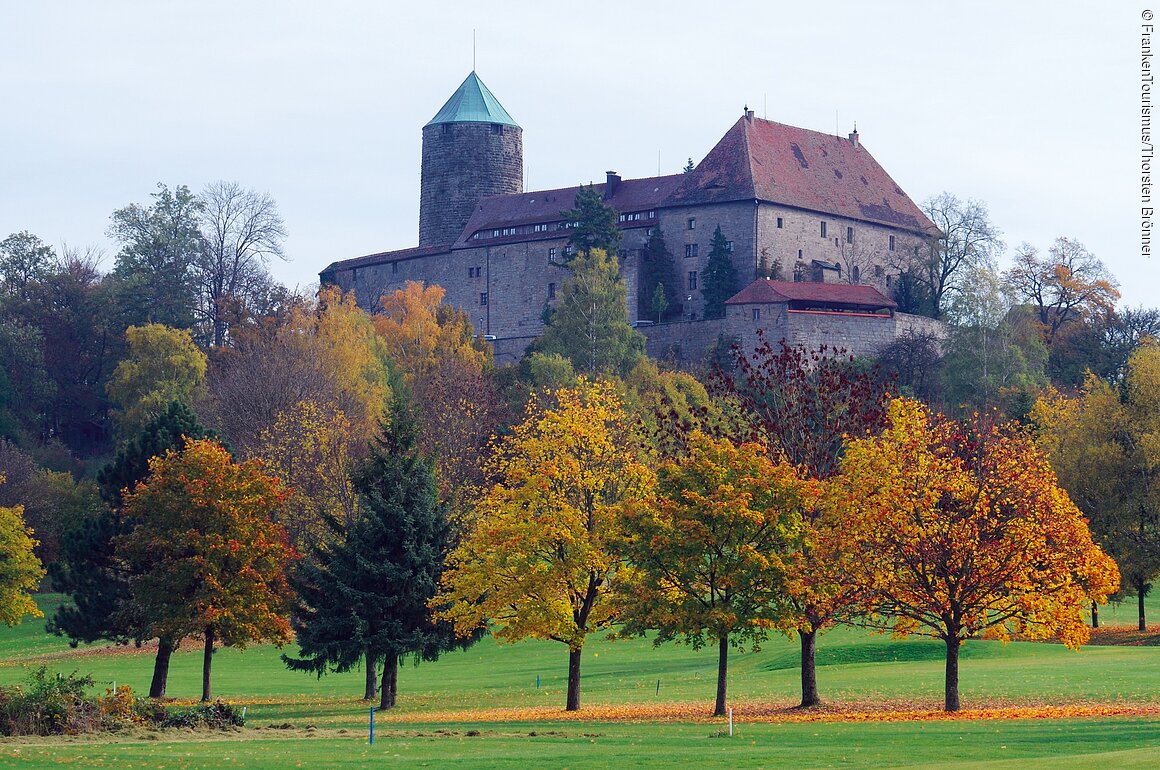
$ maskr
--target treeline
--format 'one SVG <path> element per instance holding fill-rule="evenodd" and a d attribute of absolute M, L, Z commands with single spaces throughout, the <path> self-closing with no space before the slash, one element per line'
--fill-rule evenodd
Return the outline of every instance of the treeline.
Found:
<path fill-rule="evenodd" d="M 566 278 L 540 338 L 517 367 L 496 367 L 465 313 L 442 303 L 442 288 L 412 283 L 383 297 L 373 315 L 332 287 L 306 298 L 276 287 L 264 269 L 281 251 L 282 224 L 270 199 L 225 184 L 197 196 L 161 187 L 150 206 L 115 211 L 111 231 L 124 240 L 112 272 L 102 276 L 90 257 L 57 254 L 26 233 L 2 242 L 0 342 L 5 440 L 0 442 L 0 537 L 12 568 L 0 578 L 0 618 L 12 623 L 34 608 L 28 595 L 44 580 L 73 598 L 48 624 L 74 642 L 158 640 L 151 696 L 165 696 L 169 657 L 183 638 L 200 637 L 204 643 L 203 699 L 211 698 L 212 655 L 221 645 L 298 641 L 286 665 L 315 674 L 364 667 L 365 696 L 393 706 L 400 659 L 432 659 L 489 631 L 504 639 L 554 639 L 569 647 L 568 708 L 580 704 L 580 654 L 588 634 L 604 629 L 718 647 L 718 712 L 725 707 L 728 651 L 785 631 L 802 640 L 802 705 L 820 702 L 814 661 L 819 633 L 839 622 L 940 637 L 947 643 L 947 709 L 957 708 L 957 653 L 966 638 L 1053 635 L 1076 647 L 1089 633 L 1081 614 L 1117 590 L 1120 569 L 1141 598 L 1160 567 L 1152 478 L 1157 468 L 1152 377 L 1159 356 L 1144 313 L 1116 313 L 1114 281 L 1096 270 L 1079 289 L 1084 254 L 1061 245 L 1000 275 L 977 242 L 961 260 L 983 278 L 943 283 L 939 301 L 955 308 L 948 340 L 905 339 L 873 361 L 765 344 L 747 356 L 723 343 L 717 366 L 695 373 L 670 370 L 645 356 L 643 338 L 628 324 L 614 215 L 597 201 L 578 199 Z M 1038 287 L 1036 303 L 1019 302 L 1003 287 L 1021 278 Z M 215 195 L 249 214 L 221 218 Z M 1061 479 L 1089 518 L 1092 531 L 1058 483 Z"/>

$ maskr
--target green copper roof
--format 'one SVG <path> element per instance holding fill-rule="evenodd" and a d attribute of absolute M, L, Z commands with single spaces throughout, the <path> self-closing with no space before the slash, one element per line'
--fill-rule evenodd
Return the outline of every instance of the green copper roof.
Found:
<path fill-rule="evenodd" d="M 471 122 L 501 124 L 519 127 L 517 124 L 473 71 L 428 124 L 427 126 L 438 124 Z"/>

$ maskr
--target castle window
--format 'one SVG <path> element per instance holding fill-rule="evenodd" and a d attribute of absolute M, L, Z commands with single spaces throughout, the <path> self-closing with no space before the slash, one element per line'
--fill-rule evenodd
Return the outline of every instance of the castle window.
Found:
<path fill-rule="evenodd" d="M 895 236 L 890 234 L 889 239 L 889 251 L 895 251 L 896 243 Z"/>
<path fill-rule="evenodd" d="M 777 229 L 783 229 L 783 218 L 781 217 L 777 217 L 776 220 L 776 225 Z"/>
<path fill-rule="evenodd" d="M 734 249 L 734 241 L 726 241 L 725 249 L 727 253 L 732 253 Z"/>
<path fill-rule="evenodd" d="M 882 278 L 884 275 L 884 269 L 882 265 L 875 265 L 873 271 L 875 278 Z"/>
<path fill-rule="evenodd" d="M 548 258 L 550 262 L 555 262 L 557 255 L 557 249 L 554 247 L 550 247 L 548 250 Z"/>
<path fill-rule="evenodd" d="M 847 227 L 846 232 L 846 239 L 847 243 L 853 244 L 854 240 L 854 231 L 853 227 Z"/>
<path fill-rule="evenodd" d="M 752 308 L 752 320 L 756 322 L 760 320 L 761 312 L 760 308 Z"/>
<path fill-rule="evenodd" d="M 798 255 L 797 255 L 799 260 L 803 258 L 803 250 L 801 249 L 798 250 Z"/>
<path fill-rule="evenodd" d="M 698 257 L 698 244 L 686 244 L 685 249 L 685 257 Z"/>
<path fill-rule="evenodd" d="M 854 266 L 851 271 L 852 283 L 856 284 L 860 283 L 860 278 L 861 278 L 859 266 Z"/>
<path fill-rule="evenodd" d="M 504 134 L 504 129 L 503 125 L 499 124 L 492 124 L 492 134 Z"/>
<path fill-rule="evenodd" d="M 480 306 L 488 306 L 488 292 L 480 292 Z"/>
<path fill-rule="evenodd" d="M 555 299 L 556 295 L 556 285 L 553 281 L 548 284 L 548 288 L 547 295 L 549 300 Z"/>
<path fill-rule="evenodd" d="M 652 210 L 647 213 L 647 218 L 651 219 L 655 219 L 656 217 L 656 210 Z"/>
<path fill-rule="evenodd" d="M 499 237 L 501 232 L 499 229 L 494 229 L 492 232 L 492 237 Z"/>
<path fill-rule="evenodd" d="M 445 123 L 442 127 L 442 131 L 445 135 L 446 134 L 450 133 L 451 128 L 450 125 Z"/>
<path fill-rule="evenodd" d="M 696 218 L 689 218 L 687 221 L 687 229 L 692 230 L 696 229 Z"/>
<path fill-rule="evenodd" d="M 697 271 L 688 271 L 688 289 L 691 291 L 697 289 Z"/>
<path fill-rule="evenodd" d="M 546 232 L 548 229 L 548 224 L 537 224 L 533 226 L 533 232 L 535 233 L 542 232 Z"/>
<path fill-rule="evenodd" d="M 820 236 L 824 238 L 827 237 L 827 225 L 826 221 L 820 221 Z"/>

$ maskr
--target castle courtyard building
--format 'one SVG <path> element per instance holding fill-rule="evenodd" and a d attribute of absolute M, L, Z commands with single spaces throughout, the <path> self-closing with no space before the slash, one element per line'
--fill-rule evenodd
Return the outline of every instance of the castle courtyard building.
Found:
<path fill-rule="evenodd" d="M 899 318 L 890 295 L 901 265 L 926 249 L 939 231 L 863 146 L 857 131 L 841 137 L 760 119 L 748 108 L 690 173 L 627 180 L 610 171 L 595 189 L 619 215 L 621 269 L 627 288 L 629 320 L 637 321 L 637 291 L 643 253 L 653 228 L 659 227 L 681 278 L 680 315 L 670 323 L 642 325 L 651 353 L 694 362 L 721 338 L 746 339 L 764 318 L 756 305 L 766 305 L 767 337 L 781 338 L 789 327 L 776 327 L 775 318 L 795 320 L 800 345 L 814 342 L 800 321 L 812 312 L 819 334 L 843 324 L 877 324 L 872 331 L 847 333 L 858 353 L 871 354 L 878 341 L 924 323 Z M 564 257 L 569 235 L 562 212 L 573 208 L 579 187 L 523 192 L 522 130 L 473 71 L 423 130 L 419 238 L 417 247 L 337 261 L 320 272 L 321 281 L 354 291 L 361 306 L 374 311 L 381 296 L 415 280 L 444 287 L 446 301 L 467 311 L 480 334 L 493 341 L 498 361 L 514 361 L 542 331 L 544 311 L 568 275 Z M 720 226 L 742 286 L 765 274 L 779 279 L 764 287 L 748 287 L 727 304 L 726 318 L 704 321 L 703 280 L 714 231 Z M 814 287 L 826 308 L 801 298 L 784 300 L 794 284 L 839 284 L 845 293 Z M 769 308 L 784 303 L 781 315 Z"/>

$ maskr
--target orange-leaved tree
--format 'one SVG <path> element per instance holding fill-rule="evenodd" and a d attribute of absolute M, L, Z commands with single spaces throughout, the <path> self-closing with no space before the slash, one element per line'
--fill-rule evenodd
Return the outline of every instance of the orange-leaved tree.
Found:
<path fill-rule="evenodd" d="M 718 678 L 714 715 L 725 714 L 729 646 L 759 645 L 773 628 L 791 632 L 800 624 L 791 588 L 804 532 L 802 512 L 815 505 L 819 483 L 804 479 L 783 458 L 773 462 L 758 443 L 735 444 L 728 439 L 715 440 L 697 431 L 690 438 L 688 455 L 660 466 L 655 492 L 640 504 L 627 506 L 623 519 L 623 551 L 628 562 L 617 585 L 617 615 L 624 622 L 619 635 L 637 635 L 656 629 L 655 645 L 679 637 L 697 649 L 709 641 L 718 645 Z"/>
<path fill-rule="evenodd" d="M 961 644 L 969 638 L 1058 638 L 1070 648 L 1079 648 L 1090 636 L 1082 614 L 1087 601 L 1104 602 L 1119 586 L 1119 574 L 1114 562 L 1093 542 L 1086 521 L 1058 482 L 1044 455 L 1024 428 L 977 417 L 965 424 L 930 414 L 920 402 L 901 399 L 891 402 L 887 426 L 880 436 L 853 440 L 846 449 L 840 472 L 827 487 L 825 508 L 844 532 L 841 567 L 866 590 L 871 615 L 865 621 L 899 635 L 922 634 L 943 640 L 946 645 L 945 710 L 959 710 L 958 665 Z"/>
<path fill-rule="evenodd" d="M 286 572 L 296 555 L 288 543 L 285 529 L 275 522 L 277 511 L 284 503 L 286 493 L 278 479 L 265 473 L 258 461 L 235 463 L 222 445 L 208 439 L 188 441 L 182 452 L 172 451 L 150 461 L 150 476 L 125 498 L 125 514 L 138 522 L 131 533 L 117 539 L 118 551 L 143 569 L 129 580 L 133 600 L 127 610 L 159 636 L 179 639 L 199 632 L 204 634 L 202 701 L 211 698 L 210 678 L 212 655 L 216 643 L 244 647 L 248 642 L 269 640 L 280 643 L 290 640 L 290 626 L 286 616 L 290 594 Z"/>
<path fill-rule="evenodd" d="M 554 408 L 531 401 L 526 419 L 498 444 L 487 474 L 496 481 L 477 504 L 467 531 L 450 556 L 434 606 L 465 636 L 488 622 L 495 637 L 507 641 L 535 638 L 562 642 L 569 648 L 567 710 L 580 708 L 580 657 L 587 635 L 611 623 L 610 607 L 606 596 L 621 564 L 612 544 L 624 505 L 648 492 L 653 474 L 638 460 L 631 446 L 629 422 L 611 383 L 580 381 L 576 388 L 556 391 Z"/>

